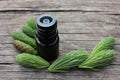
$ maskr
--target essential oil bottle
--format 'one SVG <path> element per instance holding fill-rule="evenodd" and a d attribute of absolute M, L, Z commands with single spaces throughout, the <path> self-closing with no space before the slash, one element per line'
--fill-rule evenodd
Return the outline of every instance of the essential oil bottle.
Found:
<path fill-rule="evenodd" d="M 37 17 L 37 22 L 36 29 L 37 27 L 36 32 L 36 40 L 38 55 L 42 57 L 43 58 L 48 61 L 52 61 L 56 59 L 58 57 L 59 53 L 59 39 L 57 27 L 57 21 L 55 16 L 50 14 L 43 14 Z"/>

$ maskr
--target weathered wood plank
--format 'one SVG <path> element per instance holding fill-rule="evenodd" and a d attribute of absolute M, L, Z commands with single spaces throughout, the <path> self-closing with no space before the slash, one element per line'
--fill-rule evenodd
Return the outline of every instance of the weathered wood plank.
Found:
<path fill-rule="evenodd" d="M 109 35 L 104 34 L 106 35 L 102 34 L 104 35 L 100 34 L 59 34 L 61 42 L 62 41 L 74 41 L 79 40 L 77 41 L 84 40 L 100 40 L 104 38 L 104 37 Z M 10 36 L 0 36 L 0 40 L 1 42 L 0 43 L 8 43 L 8 44 L 13 42 L 13 38 Z M 73 37 L 74 37 L 74 38 L 73 39 Z M 118 39 L 119 39 L 119 38 L 118 37 Z"/>
<path fill-rule="evenodd" d="M 120 15 L 111 15 L 99 13 L 89 13 L 91 12 L 86 13 L 74 12 L 35 12 L 31 13 L 0 13 L 0 18 L 2 18 L 0 21 L 0 23 L 7 24 L 3 21 L 6 20 L 6 22 L 10 23 L 11 24 L 16 24 L 16 20 L 17 22 L 17 24 L 25 23 L 25 21 L 28 17 L 32 17 L 36 18 L 36 16 L 44 13 L 50 13 L 54 14 L 57 18 L 58 22 L 63 22 L 61 23 L 66 22 L 70 22 L 68 23 L 73 22 L 77 23 L 75 22 L 81 22 L 79 23 L 84 22 L 102 22 L 111 23 L 115 24 L 113 23 L 118 23 L 119 25 L 119 19 Z"/>
<path fill-rule="evenodd" d="M 58 78 L 31 78 L 33 79 L 29 78 L 18 78 L 6 77 L 2 78 L 4 77 L 0 78 L 2 80 L 59 80 L 57 79 L 62 80 L 64 79 Z"/>
<path fill-rule="evenodd" d="M 89 41 L 60 41 L 60 46 L 61 48 L 72 49 L 77 49 L 82 48 L 83 49 L 84 48 L 89 49 L 93 47 L 97 42 L 98 44 L 98 41 L 91 41 L 87 40 Z M 11 50 L 11 52 L 13 48 L 14 49 L 13 45 L 11 44 L 9 44 L 5 43 L 7 44 L 2 44 L 0 47 L 0 51 L 3 51 L 4 50 L 5 52 L 5 48 L 7 50 Z"/>
<path fill-rule="evenodd" d="M 47 69 L 41 69 L 39 70 L 40 69 L 26 68 L 22 66 L 17 64 L 5 65 L 4 63 L 3 65 L 0 65 L 0 72 L 4 71 L 3 72 L 12 72 L 13 71 L 13 72 L 20 72 L 21 71 L 21 72 L 43 72 L 44 71 L 44 72 L 48 72 Z M 100 70 L 108 70 L 113 68 L 117 68 L 117 66 L 119 66 L 119 65 L 109 65 L 109 66 L 105 67 L 105 69 L 104 68 Z M 79 69 L 74 69 L 74 70 L 71 70 L 74 71 L 74 70 L 78 70 L 79 71 Z M 99 69 L 97 71 L 99 71 Z M 84 70 L 83 70 L 84 71 Z M 71 72 L 71 71 L 70 71 Z M 71 74 L 71 73 L 70 73 Z M 79 74 L 78 74 L 79 75 Z"/>
<path fill-rule="evenodd" d="M 32 0 L 23 0 L 25 1 L 17 0 L 18 1 L 14 0 L 15 1 L 11 0 L 3 0 L 1 1 L 0 2 L 0 11 L 3 12 L 10 12 L 8 11 L 13 12 L 13 11 L 15 12 L 20 11 L 18 12 L 24 11 L 28 11 L 32 12 L 39 11 L 74 11 L 89 12 L 111 12 L 115 14 L 116 13 L 120 13 L 120 9 L 119 11 L 120 5 L 119 7 L 120 3 L 119 0 L 104 0 L 106 1 L 102 0 L 73 0 L 75 1 L 71 0 L 58 0 L 60 1 L 53 0 L 52 2 L 50 1 L 46 1 L 38 0 L 40 1 Z"/>
<path fill-rule="evenodd" d="M 15 63 L 15 56 L 0 56 L 0 65 L 1 63 L 4 64 L 10 64 L 13 63 L 11 64 Z"/>
<path fill-rule="evenodd" d="M 116 30 L 120 30 L 119 25 L 119 20 L 120 16 L 107 15 L 101 14 L 91 13 L 87 14 L 75 12 L 74 13 L 72 12 L 63 13 L 65 12 L 60 12 L 58 13 L 52 13 L 55 14 L 58 20 L 58 29 L 60 34 L 67 33 L 71 33 L 88 34 L 102 34 L 106 35 L 106 34 L 108 35 L 109 33 L 109 35 L 113 33 L 113 35 Z M 5 13 L 7 14 L 0 14 L 0 18 L 3 18 L 0 21 L 0 26 L 3 26 L 1 27 L 0 28 L 0 35 L 10 35 L 10 32 L 13 30 L 21 30 L 21 25 L 25 24 L 27 18 L 31 16 L 33 16 L 35 18 L 39 13 L 22 14 L 9 14 Z M 70 15 L 69 17 L 67 16 Z"/>
<path fill-rule="evenodd" d="M 110 15 L 99 13 L 89 13 L 91 12 L 86 13 L 74 12 L 46 12 L 47 13 L 51 13 L 55 15 L 57 17 L 58 21 L 59 22 L 63 22 L 61 23 L 66 22 L 104 22 L 108 23 L 107 22 L 111 23 L 115 23 L 119 22 L 119 19 L 120 15 Z M 2 13 L 0 14 L 0 18 L 2 18 L 0 23 L 2 23 L 5 19 L 8 23 L 12 23 L 12 24 L 16 23 L 17 20 L 18 24 L 20 23 L 24 23 L 27 18 L 31 16 L 35 18 L 36 18 L 36 16 L 40 14 L 45 13 L 45 12 L 35 12 L 33 13 L 28 13 L 30 14 L 26 13 L 15 13 L 17 14 L 11 13 Z M 5 22 L 2 24 L 6 24 Z M 12 20 L 9 20 L 10 19 Z"/>
<path fill-rule="evenodd" d="M 35 79 L 40 79 L 44 78 L 49 80 L 49 78 L 53 79 L 51 78 L 59 79 L 61 78 L 63 80 L 71 80 L 75 79 L 76 80 L 76 79 L 83 80 L 90 80 L 88 79 L 96 80 L 94 79 L 98 80 L 100 79 L 105 80 L 110 78 L 113 79 L 113 77 L 116 77 L 116 79 L 119 79 L 120 77 L 119 78 L 120 72 L 119 74 L 120 68 L 119 70 L 120 66 L 116 65 L 111 66 L 113 65 L 111 65 L 103 69 L 97 71 L 81 70 L 80 69 L 72 70 L 67 73 L 50 73 L 46 70 L 35 70 L 21 67 L 21 66 L 16 65 L 12 65 L 6 66 L 8 65 L 4 65 L 0 66 L 1 71 L 0 72 L 3 72 L 0 75 L 3 78 L 26 78 L 30 79 L 28 78 Z"/>
<path fill-rule="evenodd" d="M 58 23 L 58 29 L 60 34 L 64 34 L 65 33 L 66 34 L 67 33 L 71 34 L 69 33 L 73 33 L 76 34 L 74 33 L 83 34 L 108 34 L 106 33 L 110 31 L 114 29 L 112 28 L 115 28 L 114 24 L 113 26 L 112 24 L 109 28 L 105 29 L 104 26 L 109 26 L 107 25 L 102 26 L 104 27 L 100 27 L 99 23 L 98 25 L 95 23 Z M 0 35 L 10 35 L 10 33 L 14 30 L 21 30 L 22 25 L 16 25 L 18 24 L 14 25 L 15 24 L 11 25 L 13 24 L 8 25 L 10 24 L 5 24 L 1 29 L 0 27 L 1 31 L 0 29 Z M 110 29 L 111 27 L 112 29 Z"/>
<path fill-rule="evenodd" d="M 88 40 L 83 41 L 85 40 L 81 41 L 60 41 L 60 51 L 61 53 L 65 53 L 71 50 L 80 49 L 84 49 L 88 51 L 91 51 L 89 50 L 93 49 L 93 47 L 100 41 Z M 14 45 L 10 44 L 4 43 L 6 44 L 1 44 L 0 47 L 0 55 L 5 55 L 3 56 L 7 55 L 11 55 L 11 56 L 17 53 L 16 51 L 18 51 L 12 46 Z M 116 46 L 114 46 L 116 51 L 120 51 L 119 48 L 120 41 L 119 43 L 120 38 L 117 43 L 117 39 L 115 45 Z"/>
<path fill-rule="evenodd" d="M 64 80 L 65 79 L 65 80 L 89 80 L 89 79 L 92 79 L 92 80 L 113 80 L 114 79 L 114 80 L 119 80 L 120 78 L 115 78 L 115 79 L 114 78 L 89 78 L 89 79 L 88 78 L 81 78 L 82 77 L 76 76 L 76 77 L 73 77 L 72 78 L 70 77 L 68 78 L 67 75 L 66 78 L 32 78 L 32 79 L 31 78 L 1 78 L 2 80 L 8 80 L 9 79 L 9 80 Z M 70 79 L 69 78 L 70 78 Z"/>
<path fill-rule="evenodd" d="M 73 35 L 77 35 L 76 34 L 72 35 L 75 37 L 74 40 L 71 36 L 70 38 L 69 35 L 65 37 L 63 37 L 67 34 L 63 34 L 65 35 L 60 36 L 60 50 L 65 51 L 67 51 L 67 49 L 70 50 L 78 49 L 82 49 L 91 50 L 100 40 L 104 38 L 104 37 L 99 38 L 101 37 L 91 37 L 91 39 L 88 37 L 81 37 L 81 35 L 78 39 Z M 13 39 L 9 36 L 5 36 L 7 37 L 1 37 L 0 41 L 1 40 L 0 44 L 1 42 L 0 47 L 0 54 L 3 55 L 7 55 L 10 54 L 11 56 L 13 51 L 14 53 L 13 49 L 15 49 L 12 44 Z M 120 39 L 120 38 L 115 38 L 115 49 L 118 51 L 120 51 L 119 49 Z M 71 35 L 73 34 L 69 34 Z M 62 37 L 64 38 L 61 38 Z"/>
<path fill-rule="evenodd" d="M 16 63 L 15 58 L 16 55 L 11 55 L 13 56 L 0 56 L 0 64 L 15 64 Z M 115 56 L 113 62 L 110 64 L 116 64 L 114 65 L 120 64 L 120 56 L 119 52 L 115 52 Z M 68 50 L 68 52 L 69 52 L 69 51 Z M 65 53 L 64 52 L 64 54 L 65 54 Z"/>
<path fill-rule="evenodd" d="M 68 52 L 69 51 L 79 49 L 84 49 L 88 51 L 90 51 L 98 41 L 64 41 L 60 42 L 60 53 L 62 53 L 63 54 Z M 13 56 L 19 53 L 21 52 L 17 52 L 17 51 L 13 46 L 12 44 L 2 44 L 0 47 L 0 56 Z"/>
<path fill-rule="evenodd" d="M 76 40 L 74 41 L 74 40 L 68 41 L 67 40 L 65 41 L 64 39 L 63 41 L 60 41 L 60 46 L 61 48 L 65 48 L 66 47 L 66 49 L 69 48 L 70 45 L 71 49 L 75 49 L 76 48 L 76 49 L 82 48 L 83 49 L 84 48 L 85 49 L 85 48 L 89 50 L 90 48 L 94 47 L 100 40 Z M 9 49 L 14 49 L 12 43 L 10 43 L 8 44 L 8 43 L 2 43 L 0 44 L 0 51 L 4 50 L 5 51 L 5 48 L 6 50 L 9 50 Z M 115 46 L 119 46 L 120 43 L 120 39 L 116 39 L 116 41 L 115 41 Z M 82 47 L 84 47 L 82 48 Z M 12 42 L 12 41 L 11 41 Z M 118 49 L 119 50 L 119 49 Z M 11 51 L 12 51 L 12 50 Z"/>
<path fill-rule="evenodd" d="M 5 51 L 0 51 L 0 60 L 0 64 L 9 64 L 7 63 L 11 64 L 14 64 L 15 62 L 15 56 L 21 52 L 16 52 L 16 49 L 15 52 L 13 48 L 13 51 L 11 51 L 10 55 L 8 51 L 10 50 Z M 120 46 L 114 46 L 116 47 L 115 50 L 115 56 L 113 62 L 110 64 L 120 64 L 120 54 L 119 53 L 120 49 L 119 51 Z M 60 55 L 62 55 L 72 50 L 77 50 L 76 49 L 76 48 L 72 47 L 72 49 L 70 47 L 70 49 L 65 47 L 61 48 L 60 46 Z M 91 49 L 89 50 L 85 49 L 90 53 Z M 80 49 L 82 48 L 77 48 L 79 49 Z M 3 54 L 4 52 L 5 54 Z M 2 52 L 2 55 L 1 53 Z M 5 53 L 5 52 L 6 52 L 7 53 Z"/>

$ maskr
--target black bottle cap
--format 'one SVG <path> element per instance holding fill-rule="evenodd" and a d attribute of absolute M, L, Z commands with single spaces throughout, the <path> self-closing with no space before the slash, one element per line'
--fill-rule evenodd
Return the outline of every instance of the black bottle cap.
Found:
<path fill-rule="evenodd" d="M 41 31 L 48 31 L 53 30 L 57 28 L 57 21 L 55 16 L 50 14 L 43 14 L 39 16 L 38 15 L 37 22 L 37 29 Z"/>

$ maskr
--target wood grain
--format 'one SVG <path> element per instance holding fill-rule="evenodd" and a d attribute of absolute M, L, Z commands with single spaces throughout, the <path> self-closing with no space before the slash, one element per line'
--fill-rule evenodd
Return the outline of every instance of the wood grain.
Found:
<path fill-rule="evenodd" d="M 18 0 L 0 0 L 0 80 L 120 80 L 120 76 L 119 78 L 120 72 L 120 31 L 120 1 L 118 0 L 58 0 L 60 1 L 54 0 L 50 1 L 46 0 L 22 0 L 24 1 Z M 97 71 L 93 71 L 77 69 L 70 70 L 70 72 L 66 73 L 49 73 L 46 69 L 44 70 L 39 70 L 27 68 L 25 68 L 15 63 L 15 56 L 20 53 L 20 52 L 16 50 L 12 44 L 13 40 L 9 33 L 14 30 L 21 31 L 21 26 L 25 24 L 26 24 L 26 20 L 28 17 L 32 17 L 36 19 L 36 17 L 43 13 L 50 13 L 54 14 L 57 18 L 58 22 L 58 27 L 60 39 L 60 55 L 62 55 L 72 50 L 80 49 L 84 49 L 88 51 L 89 53 L 98 42 L 105 37 L 111 35 L 115 37 L 115 43 L 114 48 L 116 53 L 113 61 L 110 66 L 106 67 L 103 69 Z"/>
<path fill-rule="evenodd" d="M 82 70 L 78 69 L 74 70 L 76 69 L 70 71 L 67 73 L 50 73 L 46 70 L 38 70 L 26 68 L 21 67 L 21 66 L 12 65 L 8 66 L 7 65 L 3 66 L 5 65 L 1 66 L 0 67 L 0 68 L 2 72 L 2 74 L 0 74 L 1 77 L 4 78 L 15 78 L 19 79 L 19 78 L 23 79 L 21 78 L 25 79 L 23 78 L 34 79 L 47 79 L 45 80 L 54 79 L 67 80 L 71 80 L 76 79 L 74 80 L 79 80 L 94 79 L 92 80 L 99 79 L 107 80 L 110 79 L 114 79 L 111 77 L 114 77 L 115 75 L 116 79 L 116 80 L 120 78 L 119 75 L 119 66 L 115 65 L 117 66 L 110 66 L 100 70 L 96 71 Z M 3 69 L 2 69 L 3 67 L 5 68 Z"/>
<path fill-rule="evenodd" d="M 13 12 L 11 11 L 18 12 L 22 12 L 29 11 L 27 12 L 43 11 L 48 11 L 46 12 L 50 11 L 54 12 L 57 11 L 71 11 L 75 12 L 73 11 L 89 12 L 105 12 L 110 13 L 108 12 L 115 14 L 119 14 L 120 12 L 119 8 L 120 8 L 119 4 L 120 6 L 120 4 L 119 0 L 104 0 L 106 1 L 102 0 L 73 0 L 75 1 L 71 0 L 63 0 L 55 1 L 57 0 L 48 1 L 38 0 L 40 1 L 34 0 L 25 0 L 23 1 L 19 0 L 15 1 L 17 0 L 11 0 L 5 1 L 7 0 L 3 0 L 1 1 L 0 2 L 0 8 L 1 6 L 0 11 L 3 12 Z"/>

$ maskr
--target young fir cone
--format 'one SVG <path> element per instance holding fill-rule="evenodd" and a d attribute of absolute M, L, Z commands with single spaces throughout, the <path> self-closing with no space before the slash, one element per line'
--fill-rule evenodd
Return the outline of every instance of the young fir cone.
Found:
<path fill-rule="evenodd" d="M 30 45 L 35 48 L 36 48 L 36 44 L 35 40 L 31 38 L 25 34 L 21 32 L 13 31 L 12 30 L 11 35 L 15 40 L 19 40 L 25 43 Z"/>
<path fill-rule="evenodd" d="M 35 30 L 36 28 L 36 21 L 31 17 L 27 19 L 27 23 L 31 28 Z"/>
<path fill-rule="evenodd" d="M 35 36 L 35 30 L 31 28 L 31 27 L 27 25 L 23 25 L 22 27 L 22 31 L 27 35 L 30 37 L 34 38 Z"/>
<path fill-rule="evenodd" d="M 89 59 L 87 59 L 82 63 L 79 65 L 79 68 L 90 69 L 95 70 L 93 69 L 104 67 L 108 65 L 109 65 L 112 60 L 114 56 L 114 50 L 103 50 L 99 52 L 94 55 L 90 55 L 92 56 L 87 58 Z"/>
<path fill-rule="evenodd" d="M 108 37 L 107 37 L 101 40 L 95 47 L 92 51 L 90 55 L 84 62 L 79 65 L 79 68 L 83 68 L 92 69 L 105 66 L 109 64 L 113 58 L 114 56 L 114 52 L 113 48 L 114 42 L 115 42 L 114 37 L 110 36 Z"/>
<path fill-rule="evenodd" d="M 105 50 L 109 49 L 113 49 L 113 46 L 115 41 L 114 37 L 110 36 L 108 37 L 106 37 L 99 42 L 94 48 L 91 53 L 91 55 L 95 54 L 102 50 L 107 49 Z"/>
<path fill-rule="evenodd" d="M 13 44 L 15 47 L 16 48 L 21 52 L 29 53 L 32 54 L 36 55 L 37 53 L 37 52 L 34 48 L 29 45 L 18 40 L 14 40 L 13 43 Z"/>
<path fill-rule="evenodd" d="M 88 57 L 88 53 L 84 50 L 74 50 L 76 51 L 72 51 L 60 57 L 52 63 L 48 69 L 49 72 L 67 72 L 69 69 L 77 66 L 81 63 Z"/>
<path fill-rule="evenodd" d="M 27 53 L 23 53 L 16 56 L 16 62 L 21 65 L 25 67 L 33 68 L 40 69 L 48 67 L 50 65 L 49 62 L 48 62 L 39 56 L 34 55 Z"/>

